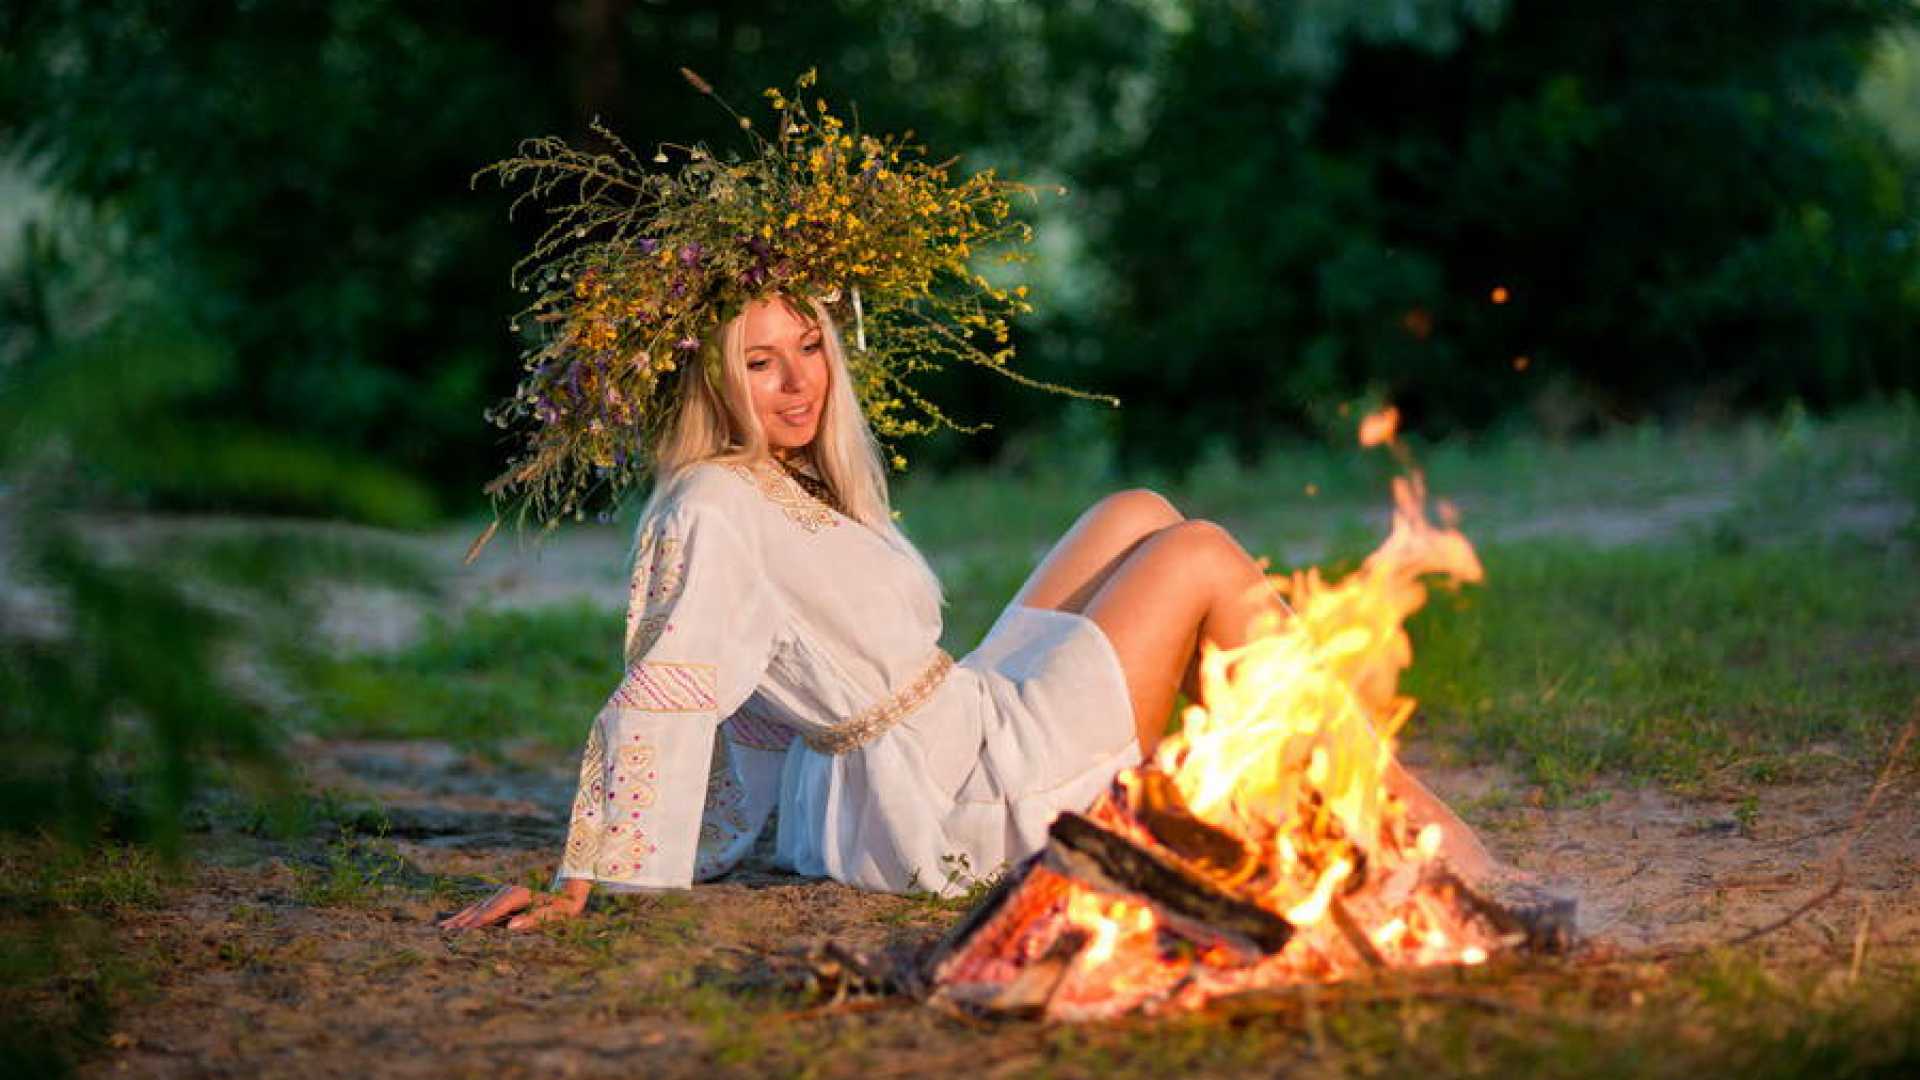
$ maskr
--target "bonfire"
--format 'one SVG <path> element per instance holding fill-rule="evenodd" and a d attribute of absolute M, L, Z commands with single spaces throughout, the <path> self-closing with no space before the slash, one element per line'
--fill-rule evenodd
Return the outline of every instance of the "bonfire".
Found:
<path fill-rule="evenodd" d="M 1389 408 L 1361 423 L 1361 444 L 1389 447 L 1406 471 L 1394 480 L 1391 534 L 1354 572 L 1335 582 L 1310 569 L 1268 579 L 1292 609 L 1255 628 L 1243 648 L 1204 650 L 1200 670 L 1201 696 L 1147 764 L 1125 771 L 1086 813 L 1061 815 L 1043 852 L 1014 868 L 935 951 L 926 968 L 935 1001 L 970 1011 L 1080 1019 L 1195 1009 L 1223 995 L 1392 968 L 1479 964 L 1505 949 L 1562 949 L 1571 942 L 1572 902 L 1468 880 L 1449 862 L 1450 839 L 1438 822 L 1418 820 L 1390 786 L 1397 737 L 1416 707 L 1397 687 L 1414 654 L 1403 624 L 1426 603 L 1430 578 L 1451 585 L 1481 581 L 1481 563 L 1443 505 L 1439 525 L 1428 517 L 1425 481 L 1397 440 L 1397 414 Z"/>

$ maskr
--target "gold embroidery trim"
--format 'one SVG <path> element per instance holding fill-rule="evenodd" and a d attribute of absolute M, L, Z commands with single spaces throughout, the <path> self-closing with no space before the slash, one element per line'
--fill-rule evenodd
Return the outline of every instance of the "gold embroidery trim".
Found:
<path fill-rule="evenodd" d="M 848 722 L 823 732 L 805 731 L 801 736 L 809 746 L 822 753 L 842 754 L 866 745 L 920 707 L 937 688 L 954 665 L 953 658 L 943 650 L 937 650 L 934 659 L 909 685 L 890 699 L 863 711 Z"/>
<path fill-rule="evenodd" d="M 649 653 L 669 625 L 685 574 L 685 558 L 680 538 L 649 531 L 636 555 L 630 586 L 624 656 L 629 663 Z"/>
<path fill-rule="evenodd" d="M 592 876 L 603 838 L 605 805 L 606 742 L 602 724 L 597 718 L 590 730 L 579 773 L 579 782 L 571 814 L 561 872 L 577 876 Z"/>
<path fill-rule="evenodd" d="M 782 468 L 769 462 L 756 462 L 750 465 L 735 462 L 727 464 L 727 468 L 755 485 L 760 494 L 779 507 L 789 519 L 810 533 L 840 525 L 840 518 L 830 506 L 811 495 Z"/>

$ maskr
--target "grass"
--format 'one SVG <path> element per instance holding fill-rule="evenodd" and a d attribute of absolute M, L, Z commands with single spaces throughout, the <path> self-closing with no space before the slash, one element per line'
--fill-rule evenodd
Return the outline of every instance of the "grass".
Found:
<path fill-rule="evenodd" d="M 620 613 L 603 608 L 579 604 L 528 611 L 471 610 L 458 621 L 431 620 L 419 642 L 395 654 L 313 660 L 308 675 L 318 731 L 339 736 L 437 737 L 469 742 L 535 737 L 559 746 L 574 746 L 619 674 Z"/>
<path fill-rule="evenodd" d="M 1631 428 L 1593 442 L 1565 446 L 1521 437 L 1420 447 L 1434 491 L 1460 503 L 1489 572 L 1486 586 L 1438 594 L 1411 627 L 1417 658 L 1406 685 L 1426 706 L 1409 735 L 1463 756 L 1512 763 L 1555 798 L 1576 798 L 1606 774 L 1690 786 L 1778 779 L 1806 766 L 1809 750 L 1857 764 L 1872 761 L 1920 694 L 1920 527 L 1911 511 L 1920 495 L 1920 410 L 1908 403 L 1820 424 L 1801 413 L 1712 432 Z M 337 734 L 446 737 L 472 742 L 524 736 L 571 748 L 617 676 L 618 612 L 582 605 L 517 612 L 473 610 L 457 621 L 433 621 L 417 644 L 398 653 L 327 661 L 317 680 L 322 730 Z M 911 480 L 899 493 L 907 523 L 942 575 L 948 602 L 945 644 L 957 656 L 976 643 L 1047 547 L 1095 497 L 1117 484 L 1085 453 L 1042 473 L 985 471 Z M 1254 553 L 1274 553 L 1276 563 L 1349 567 L 1383 535 L 1387 460 L 1340 447 L 1291 447 L 1250 466 L 1212 458 L 1182 477 L 1143 477 L 1193 514 L 1227 520 Z"/>
<path fill-rule="evenodd" d="M 1606 551 L 1556 541 L 1486 548 L 1487 586 L 1456 595 L 1440 594 L 1410 629 L 1417 655 L 1404 687 L 1425 705 L 1414 735 L 1456 745 L 1475 758 L 1511 761 L 1561 797 L 1610 772 L 1686 785 L 1738 768 L 1737 780 L 1777 779 L 1816 746 L 1869 765 L 1920 694 L 1920 669 L 1899 659 L 1920 643 L 1920 589 L 1909 554 L 1850 544 L 1799 544 L 1726 554 L 1700 542 Z"/>
<path fill-rule="evenodd" d="M 179 868 L 165 863 L 148 848 L 104 840 L 84 848 L 39 838 L 10 838 L 0 845 L 0 908 L 26 914 L 105 915 L 151 908 L 161 903 L 170 884 L 179 879 Z"/>
<path fill-rule="evenodd" d="M 320 852 L 294 867 L 294 900 L 311 908 L 378 908 L 394 890 L 421 893 L 439 898 L 453 895 L 457 884 L 444 877 L 420 872 L 401 855 L 396 845 L 382 836 L 363 836 L 344 826 L 337 837 Z"/>
<path fill-rule="evenodd" d="M 1037 1050 L 1034 1074 L 1061 1076 L 1143 1076 L 1277 1071 L 1290 1062 L 1335 1074 L 1558 1077 L 1739 1075 L 1744 1077 L 1893 1076 L 1920 1065 L 1920 978 L 1909 968 L 1851 980 L 1840 969 L 1784 974 L 1745 957 L 1725 955 L 1665 968 L 1599 968 L 1549 972 L 1491 970 L 1440 980 L 1422 976 L 1369 988 L 1298 988 L 1239 1015 L 1230 1002 L 1213 1014 L 1158 1023 L 1059 1029 Z"/>
<path fill-rule="evenodd" d="M 112 931 L 115 921 L 162 906 L 181 875 L 146 848 L 104 841 L 83 849 L 47 838 L 0 837 L 0 1076 L 57 1076 L 67 1074 L 72 1062 L 105 1046 L 116 1008 L 148 990 L 159 959 L 116 939 Z"/>
<path fill-rule="evenodd" d="M 639 1030 L 674 1034 L 673 1075 L 923 1075 L 964 1068 L 994 1075 L 1076 1078 L 1260 1075 L 1635 1077 L 1860 1077 L 1909 1075 L 1920 1063 L 1920 970 L 1907 963 L 1772 962 L 1751 953 L 1712 952 L 1660 963 L 1631 960 L 1528 961 L 1470 969 L 1401 973 L 1329 986 L 1303 985 L 1218 1001 L 1204 1013 L 1076 1025 L 958 1023 L 909 1004 L 860 1012 L 819 1008 L 820 999 L 692 960 L 654 969 L 596 965 L 603 1003 Z M 644 963 L 627 954 L 616 963 Z"/>
<path fill-rule="evenodd" d="M 1920 696 L 1920 528 L 1897 517 L 1920 500 L 1920 421 L 1911 403 L 1823 424 L 1800 414 L 1713 432 L 1637 428 L 1571 447 L 1520 437 L 1421 446 L 1435 491 L 1456 499 L 1489 571 L 1486 586 L 1436 596 L 1411 627 L 1417 659 L 1405 686 L 1424 702 L 1411 736 L 1461 758 L 1509 763 L 1557 799 L 1597 800 L 1614 779 L 1642 779 L 1731 797 L 1733 826 L 1751 831 L 1760 805 L 1750 788 L 1827 767 L 1869 767 Z M 522 937 L 475 937 L 443 953 L 377 913 L 417 907 L 422 893 L 464 901 L 474 884 L 418 873 L 379 834 L 379 813 L 320 793 L 275 816 L 250 803 L 211 814 L 213 827 L 300 837 L 290 906 L 259 896 L 228 908 L 234 934 L 204 951 L 233 977 L 293 991 L 320 957 L 321 932 L 276 946 L 282 918 L 352 923 L 357 960 L 328 962 L 330 985 L 355 1000 L 380 1000 L 396 982 L 460 986 L 485 1009 L 540 1010 L 564 1033 L 590 992 L 592 1014 L 668 1040 L 635 1064 L 683 1074 L 868 1075 L 954 1071 L 1068 1077 L 1271 1074 L 1900 1076 L 1920 1069 L 1920 977 L 1911 958 L 1712 954 L 1663 963 L 1595 960 L 1479 969 L 1287 991 L 1190 1017 L 1074 1027 L 963 1027 L 921 1008 L 818 1013 L 818 1001 L 741 976 L 753 953 L 791 945 L 782 929 L 731 927 L 722 946 L 699 894 L 598 901 L 587 918 Z M 947 644 L 958 656 L 976 642 L 1047 545 L 1100 493 L 1135 483 L 1161 488 L 1191 513 L 1221 520 L 1276 563 L 1352 564 L 1382 534 L 1386 462 L 1343 447 L 1290 447 L 1252 466 L 1214 457 L 1184 476 L 1117 477 L 1098 454 L 1064 455 L 1044 472 L 988 471 L 913 480 L 899 492 L 907 522 L 948 586 Z M 447 738 L 478 747 L 529 737 L 571 750 L 618 673 L 619 611 L 571 606 L 518 612 L 477 609 L 427 623 L 419 639 L 397 652 L 316 659 L 304 666 L 312 726 L 325 735 Z M 167 926 L 182 886 L 142 849 L 109 844 L 62 855 L 51 842 L 5 841 L 0 859 L 0 1074 L 49 1075 L 114 1047 L 116 1013 L 185 961 L 130 949 L 127 925 Z M 898 936 L 933 932 L 972 904 L 966 898 L 898 897 L 863 914 Z M 402 583 L 409 567 L 344 550 L 323 557 L 332 576 Z M 276 552 L 236 538 L 225 559 L 241 569 Z"/>

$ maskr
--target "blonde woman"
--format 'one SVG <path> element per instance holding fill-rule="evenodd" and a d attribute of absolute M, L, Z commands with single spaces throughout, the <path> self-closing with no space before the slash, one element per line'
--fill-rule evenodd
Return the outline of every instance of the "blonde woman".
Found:
<path fill-rule="evenodd" d="M 956 663 L 941 650 L 941 591 L 929 566 L 893 522 L 878 448 L 854 393 L 836 323 L 819 301 L 775 293 L 747 303 L 703 344 L 709 362 L 688 364 L 677 377 L 678 411 L 653 452 L 656 489 L 639 525 L 626 628 L 625 676 L 591 726 L 555 892 L 508 887 L 442 922 L 455 930 L 502 922 L 517 930 L 578 915 L 594 885 L 613 890 L 680 888 L 727 871 L 748 851 L 777 807 L 777 860 L 796 871 L 878 890 L 951 890 L 1039 848 L 1056 813 L 1083 808 L 1123 767 L 1139 762 L 1160 740 L 1177 689 L 1192 678 L 1200 642 L 1238 646 L 1257 615 L 1280 604 L 1254 560 L 1218 525 L 1184 518 L 1165 499 L 1143 489 L 1116 493 L 1090 508 L 1042 561 L 979 646 Z M 1486 855 L 1454 817 L 1402 773 L 1394 784 L 1422 815 L 1451 823 L 1456 866 L 1484 868 Z"/>

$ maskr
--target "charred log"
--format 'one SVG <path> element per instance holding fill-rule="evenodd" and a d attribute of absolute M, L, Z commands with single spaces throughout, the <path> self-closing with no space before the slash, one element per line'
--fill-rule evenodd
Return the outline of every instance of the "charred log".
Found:
<path fill-rule="evenodd" d="M 1576 939 L 1577 898 L 1555 893 L 1535 884 L 1515 879 L 1502 879 L 1469 884 L 1450 871 L 1444 870 L 1436 874 L 1437 882 L 1455 891 L 1458 903 L 1483 919 L 1501 933 L 1518 936 L 1521 948 L 1537 953 L 1560 954 L 1571 951 Z"/>
<path fill-rule="evenodd" d="M 944 981 L 951 974 L 946 970 L 959 951 L 966 950 L 1010 954 L 1014 945 L 1013 938 L 1022 930 L 1026 916 L 1035 905 L 1031 903 L 1035 890 L 1026 887 L 1028 879 L 1038 860 L 1037 855 L 1012 866 L 973 908 L 942 937 L 927 956 L 924 967 L 933 981 Z M 1014 918 L 998 918 L 1016 896 L 1023 902 L 1012 905 L 1020 911 Z M 1043 897 L 1043 903 L 1051 904 L 1053 896 Z"/>
<path fill-rule="evenodd" d="M 1258 855 L 1230 833 L 1200 819 L 1188 808 L 1171 776 L 1157 769 L 1147 769 L 1133 775 L 1133 798 L 1129 809 L 1161 845 L 1193 866 L 1222 881 L 1237 883 L 1252 877 L 1261 866 Z M 1128 805 L 1121 792 L 1116 792 L 1122 805 Z"/>
<path fill-rule="evenodd" d="M 1153 904 L 1176 932 L 1184 932 L 1197 941 L 1221 941 L 1252 957 L 1279 951 L 1292 937 L 1294 928 L 1278 914 L 1227 892 L 1205 878 L 1074 813 L 1062 813 L 1051 826 L 1049 844 L 1040 857 L 1044 866 L 1102 892 L 1136 895 Z"/>
<path fill-rule="evenodd" d="M 969 1011 L 1006 1019 L 1037 1018 L 1045 1015 L 1049 1004 L 1071 971 L 1074 960 L 1087 943 L 1088 935 L 1073 928 L 1063 933 L 1039 956 L 1022 964 L 1009 979 L 1001 982 L 952 982 L 942 985 L 933 996 L 936 1003 L 963 1006 Z"/>

